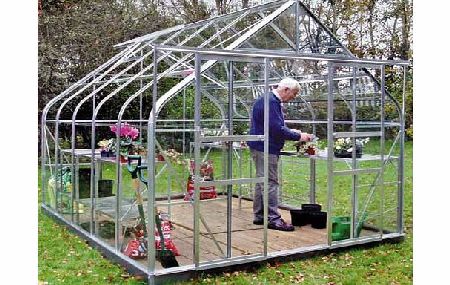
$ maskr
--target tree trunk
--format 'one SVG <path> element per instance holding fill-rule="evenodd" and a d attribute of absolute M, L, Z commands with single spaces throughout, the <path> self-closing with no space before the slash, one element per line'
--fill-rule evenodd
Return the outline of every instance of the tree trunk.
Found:
<path fill-rule="evenodd" d="M 400 48 L 400 58 L 405 60 L 408 59 L 409 50 L 410 50 L 409 36 L 410 28 L 410 24 L 409 19 L 411 18 L 409 6 L 409 1 L 407 0 L 402 0 L 402 10 L 401 8 L 402 14 L 402 42 Z"/>

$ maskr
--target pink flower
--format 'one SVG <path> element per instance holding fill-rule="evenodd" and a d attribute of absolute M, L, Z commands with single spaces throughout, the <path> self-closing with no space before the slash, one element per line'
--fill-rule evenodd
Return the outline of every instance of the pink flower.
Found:
<path fill-rule="evenodd" d="M 134 128 L 131 128 L 129 132 L 129 136 L 134 140 L 135 139 L 138 137 L 139 133 L 138 129 Z"/>
<path fill-rule="evenodd" d="M 133 140 L 137 138 L 139 134 L 139 133 L 138 129 L 131 126 L 127 123 L 121 123 L 120 130 L 120 137 L 124 137 L 133 139 Z M 117 124 L 110 126 L 111 131 L 115 133 L 117 136 L 118 131 L 118 127 Z"/>
<path fill-rule="evenodd" d="M 117 134 L 116 131 L 117 133 L 117 126 L 115 125 L 111 125 L 110 128 L 111 131 Z"/>

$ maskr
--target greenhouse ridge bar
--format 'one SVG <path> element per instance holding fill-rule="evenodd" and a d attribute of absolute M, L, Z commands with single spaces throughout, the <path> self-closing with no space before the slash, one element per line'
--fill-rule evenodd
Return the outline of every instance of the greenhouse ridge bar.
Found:
<path fill-rule="evenodd" d="M 181 25 L 134 39 L 118 45 L 119 53 L 51 100 L 43 110 L 41 128 L 42 207 L 45 212 L 69 227 L 115 261 L 127 267 L 133 274 L 146 275 L 150 284 L 162 283 L 177 277 L 188 278 L 202 271 L 227 269 L 274 259 L 289 259 L 351 246 L 403 240 L 405 82 L 409 62 L 356 58 L 299 0 L 272 2 L 188 25 Z M 316 136 L 326 143 L 325 149 L 305 156 L 288 149 L 293 147 L 287 144 L 279 162 L 280 212 L 285 220 L 291 221 L 290 210 L 299 209 L 302 204 L 319 204 L 326 215 L 326 227 L 296 226 L 294 232 L 269 231 L 266 218 L 263 226 L 253 224 L 252 204 L 254 183 L 264 183 L 264 217 L 268 215 L 268 136 L 269 130 L 268 93 L 283 77 L 292 77 L 301 84 L 300 96 L 284 105 L 286 123 Z M 264 135 L 248 135 L 252 105 L 258 96 L 264 96 Z M 264 141 L 264 177 L 256 177 L 246 141 Z M 335 153 L 336 141 L 345 141 L 352 147 L 344 158 Z M 403 94 L 390 94 L 386 75 L 403 87 Z M 358 149 L 359 141 L 370 137 L 370 148 Z"/>

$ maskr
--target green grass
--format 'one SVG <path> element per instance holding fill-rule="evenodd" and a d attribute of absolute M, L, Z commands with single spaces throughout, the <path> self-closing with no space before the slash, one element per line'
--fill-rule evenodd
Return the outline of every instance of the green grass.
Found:
<path fill-rule="evenodd" d="M 412 243 L 413 239 L 412 232 L 413 223 L 412 218 L 412 142 L 407 142 L 405 152 L 405 195 L 404 199 L 405 209 L 404 213 L 406 238 L 404 242 L 395 244 L 384 244 L 371 248 L 346 250 L 341 252 L 282 264 L 268 264 L 250 271 L 239 271 L 212 276 L 205 275 L 181 284 L 331 284 L 412 284 Z M 91 248 L 82 240 L 63 227 L 58 225 L 39 210 L 39 237 L 38 242 L 39 280 L 48 282 L 48 284 L 142 284 L 142 282 L 126 274 L 124 270 L 101 257 L 99 252 Z M 326 188 L 326 177 L 319 175 L 317 179 L 318 195 L 318 200 L 323 199 Z M 308 182 L 305 180 L 296 185 L 294 180 L 290 182 L 292 189 L 304 189 Z M 337 196 L 336 209 L 346 200 L 348 194 Z M 367 152 L 376 147 L 375 143 L 367 146 Z M 215 163 L 216 173 L 220 173 L 221 166 Z M 318 165 L 318 173 L 324 172 L 322 166 Z M 287 180 L 291 174 L 285 173 Z M 385 181 L 393 177 L 386 176 Z M 164 185 L 160 185 L 160 189 L 164 189 Z M 177 186 L 173 185 L 175 192 Z M 334 183 L 345 183 L 338 181 Z"/>

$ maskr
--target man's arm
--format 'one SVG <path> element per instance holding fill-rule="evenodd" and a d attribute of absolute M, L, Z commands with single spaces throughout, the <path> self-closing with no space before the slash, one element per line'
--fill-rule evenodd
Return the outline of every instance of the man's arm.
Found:
<path fill-rule="evenodd" d="M 280 111 L 280 110 L 276 104 L 273 104 L 270 109 L 269 114 L 269 124 L 270 132 L 272 132 L 274 136 L 281 137 L 285 139 L 286 140 L 291 140 L 296 141 L 300 140 L 301 136 L 300 131 L 296 130 L 292 130 L 284 125 L 283 115 Z"/>

